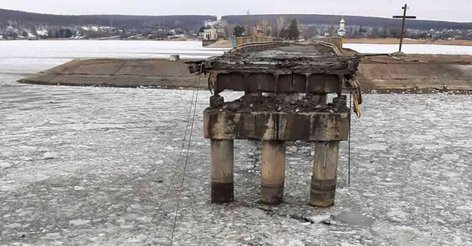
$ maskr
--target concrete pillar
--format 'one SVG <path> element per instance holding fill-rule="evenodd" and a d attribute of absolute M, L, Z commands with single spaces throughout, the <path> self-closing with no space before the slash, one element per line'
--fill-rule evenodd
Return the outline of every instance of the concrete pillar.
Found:
<path fill-rule="evenodd" d="M 263 203 L 271 205 L 275 205 L 279 204 L 283 202 L 284 185 L 285 171 L 286 155 L 285 157 L 286 146 L 284 141 L 262 141 L 262 153 L 261 176 L 261 199 Z"/>
<path fill-rule="evenodd" d="M 339 142 L 315 142 L 315 152 L 313 170 L 313 174 L 311 183 L 310 202 L 311 205 L 319 207 L 328 207 L 334 205 L 337 175 L 337 171 L 339 152 Z"/>
<path fill-rule="evenodd" d="M 234 144 L 233 140 L 216 140 L 212 139 L 211 142 L 211 199 L 212 203 L 228 203 L 234 201 L 234 186 L 233 182 L 234 170 Z"/>

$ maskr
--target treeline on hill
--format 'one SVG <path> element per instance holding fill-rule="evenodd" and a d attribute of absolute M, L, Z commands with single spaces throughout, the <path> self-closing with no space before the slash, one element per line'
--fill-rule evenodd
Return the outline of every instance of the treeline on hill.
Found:
<path fill-rule="evenodd" d="M 296 19 L 299 24 L 307 25 L 311 24 L 326 25 L 338 25 L 341 18 L 346 19 L 346 25 L 357 26 L 371 27 L 394 28 L 399 26 L 399 20 L 393 19 L 374 17 L 350 16 L 328 15 L 305 14 L 287 15 L 274 15 L 270 14 L 268 15 L 237 15 L 223 16 L 222 20 L 226 20 L 228 24 L 235 25 L 246 25 L 248 21 L 255 23 L 265 20 L 272 23 L 276 23 L 278 18 L 282 17 L 288 20 Z M 472 29 L 472 22 L 466 23 L 441 21 L 421 20 L 408 20 L 408 27 L 414 29 L 428 30 L 433 29 L 439 30 L 444 29 L 458 29 L 467 30 Z"/>
<path fill-rule="evenodd" d="M 40 27 L 63 28 L 70 28 L 84 26 L 96 26 L 113 27 L 117 29 L 135 30 L 137 32 L 147 32 L 152 29 L 161 28 L 166 30 L 175 29 L 181 29 L 187 32 L 197 32 L 204 22 L 208 20 L 216 20 L 216 16 L 204 15 L 160 16 L 142 16 L 120 15 L 61 15 L 41 14 L 10 10 L 0 9 L 0 28 L 4 28 L 13 26 L 16 28 L 22 28 L 30 30 Z"/>
<path fill-rule="evenodd" d="M 143 16 L 121 15 L 76 15 L 78 16 L 61 15 L 41 14 L 10 10 L 0 9 L 0 24 L 6 25 L 9 22 L 15 21 L 27 24 L 35 24 L 71 26 L 74 25 L 89 25 L 112 26 L 119 28 L 132 28 L 161 26 L 171 28 L 185 28 L 191 30 L 198 30 L 205 20 L 216 20 L 216 16 L 204 15 L 192 15 L 156 16 Z"/>
<path fill-rule="evenodd" d="M 104 15 L 75 15 L 71 16 L 61 15 L 42 14 L 0 9 L 0 39 L 32 39 L 55 38 L 75 38 L 79 39 L 94 38 L 135 39 L 175 39 L 197 38 L 202 29 L 205 21 L 213 21 L 217 20 L 216 16 L 206 15 L 152 16 Z M 223 23 L 228 23 L 218 28 L 225 30 L 221 37 L 230 37 L 235 26 L 245 27 L 250 34 L 257 33 L 278 37 L 287 29 L 290 22 L 296 20 L 301 32 L 301 37 L 306 39 L 318 36 L 335 35 L 339 21 L 343 17 L 346 21 L 346 37 L 351 38 L 363 37 L 374 38 L 397 37 L 399 33 L 400 20 L 372 17 L 324 15 L 307 14 L 301 15 L 272 15 L 231 15 L 222 17 Z M 407 26 L 407 37 L 414 38 L 447 39 L 472 39 L 472 23 L 463 23 L 439 21 L 417 20 L 409 20 Z"/>

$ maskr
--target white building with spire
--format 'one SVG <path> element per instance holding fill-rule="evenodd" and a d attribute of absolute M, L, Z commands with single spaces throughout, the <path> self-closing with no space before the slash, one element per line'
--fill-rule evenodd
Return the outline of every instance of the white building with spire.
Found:
<path fill-rule="evenodd" d="M 344 37 L 346 33 L 345 25 L 345 21 L 343 17 L 340 21 L 339 27 L 337 33 L 338 37 Z"/>

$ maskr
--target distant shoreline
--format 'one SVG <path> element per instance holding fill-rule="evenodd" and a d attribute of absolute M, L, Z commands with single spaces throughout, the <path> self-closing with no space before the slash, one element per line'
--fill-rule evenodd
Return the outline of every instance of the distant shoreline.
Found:
<path fill-rule="evenodd" d="M 2 41 L 137 41 L 160 42 L 201 42 L 201 40 L 190 39 L 188 40 L 164 40 L 142 39 L 36 39 L 32 40 L 24 39 L 10 40 L 4 39 L 0 39 L 0 43 Z M 403 44 L 414 44 L 437 45 L 442 45 L 465 46 L 472 46 L 472 40 L 435 40 L 413 39 L 405 39 Z M 398 39 L 394 38 L 379 38 L 375 39 L 365 38 L 355 38 L 353 39 L 345 39 L 343 43 L 350 44 L 397 44 L 399 43 Z M 220 40 L 213 44 L 206 47 L 207 48 L 232 48 L 232 44 L 230 40 Z"/>
<path fill-rule="evenodd" d="M 472 40 L 434 40 L 436 41 L 431 40 L 409 39 L 405 39 L 403 44 L 419 44 L 444 45 L 467 46 L 472 46 Z M 398 44 L 399 40 L 395 38 L 380 38 L 376 39 L 362 38 L 355 39 L 345 39 L 343 43 L 350 44 Z M 232 48 L 232 43 L 228 40 L 220 40 L 215 43 L 206 47 L 210 48 Z"/>
<path fill-rule="evenodd" d="M 0 39 L 0 41 L 140 41 L 159 42 L 201 42 L 201 40 L 164 40 L 144 39 L 18 39 L 12 40 L 4 39 Z"/>

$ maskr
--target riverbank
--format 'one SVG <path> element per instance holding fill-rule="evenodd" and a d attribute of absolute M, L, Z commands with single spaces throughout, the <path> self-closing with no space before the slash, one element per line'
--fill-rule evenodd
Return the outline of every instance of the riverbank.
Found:
<path fill-rule="evenodd" d="M 404 38 L 404 44 L 426 44 L 443 45 L 466 46 L 472 46 L 472 40 L 440 40 L 418 39 L 410 39 L 406 38 L 405 40 Z M 354 38 L 352 39 L 346 39 L 345 38 L 344 43 L 371 44 L 398 44 L 400 39 L 396 38 Z"/>
<path fill-rule="evenodd" d="M 406 38 L 408 39 L 404 39 L 404 44 L 417 44 L 440 45 L 444 45 L 465 46 L 472 46 L 472 40 L 439 40 L 417 39 L 410 39 Z M 396 38 L 354 38 L 350 39 L 344 39 L 344 44 L 398 44 L 399 40 Z M 228 40 L 218 40 L 218 41 L 206 47 L 209 48 L 232 48 L 232 43 Z"/>
<path fill-rule="evenodd" d="M 396 56 L 381 55 L 375 56 L 369 55 L 362 58 L 359 68 L 358 77 L 364 91 L 382 93 L 402 92 L 409 93 L 425 93 L 440 92 L 467 93 L 472 92 L 472 56 L 464 55 L 416 55 Z M 87 86 L 134 87 L 173 88 L 191 88 L 195 86 L 195 75 L 189 73 L 188 68 L 184 61 L 173 62 L 163 59 L 92 59 L 88 60 L 75 60 L 20 80 L 21 83 L 52 85 Z M 207 76 L 203 75 L 198 81 L 196 87 L 201 88 L 207 88 Z"/>
<path fill-rule="evenodd" d="M 362 88 L 367 92 L 390 93 L 396 93 L 400 92 L 409 93 L 422 93 L 449 92 L 463 94 L 469 94 L 472 90 L 472 56 L 464 55 L 415 55 L 395 56 L 381 55 L 379 56 L 366 56 L 362 58 L 357 75 Z"/>
<path fill-rule="evenodd" d="M 195 81 L 195 75 L 189 73 L 187 65 L 182 61 L 173 62 L 163 59 L 92 59 L 88 60 L 74 60 L 48 70 L 47 70 L 17 81 L 21 83 L 52 85 L 85 86 L 124 87 L 142 87 L 165 88 L 187 88 L 194 87 Z M 196 86 L 202 88 L 207 86 L 206 79 L 200 79 Z"/>

